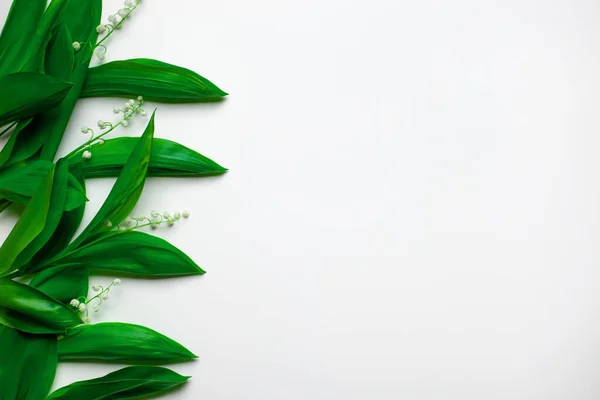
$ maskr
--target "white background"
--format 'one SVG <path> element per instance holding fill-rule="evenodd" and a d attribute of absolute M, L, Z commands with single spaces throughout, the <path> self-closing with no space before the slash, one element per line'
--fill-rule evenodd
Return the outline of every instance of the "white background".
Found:
<path fill-rule="evenodd" d="M 171 367 L 194 377 L 184 389 L 167 396 L 172 399 L 298 400 L 315 399 L 517 400 L 600 399 L 600 120 L 598 116 L 600 85 L 600 3 L 592 0 L 351 1 L 333 0 L 146 1 L 108 44 L 108 60 L 151 57 L 194 69 L 232 94 L 223 104 L 158 106 L 156 137 L 175 139 L 231 168 L 224 177 L 205 179 L 149 179 L 136 211 L 190 209 L 192 218 L 156 232 L 184 250 L 209 272 L 203 277 L 154 281 L 125 279 L 95 321 L 123 321 L 147 325 L 183 343 L 200 356 L 199 361 Z M 64 154 L 82 142 L 79 126 L 111 117 L 112 106 L 121 100 L 81 100 L 60 153 Z M 54 387 L 103 375 L 119 365 L 61 364 Z M 100 206 L 114 179 L 89 181 L 87 221 Z M 146 122 L 138 120 L 120 134 L 140 136 Z M 105 0 L 105 17 L 119 9 L 120 1 Z M 10 0 L 0 0 L 0 18 L 8 12 Z M 6 235 L 10 213 L 0 217 Z"/>

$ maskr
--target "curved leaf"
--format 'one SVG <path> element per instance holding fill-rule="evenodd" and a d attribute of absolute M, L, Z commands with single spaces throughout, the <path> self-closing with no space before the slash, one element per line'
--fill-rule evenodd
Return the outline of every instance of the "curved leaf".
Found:
<path fill-rule="evenodd" d="M 89 264 L 66 264 L 58 266 L 47 268 L 36 274 L 30 283 L 30 286 L 34 287 L 42 292 L 64 304 L 68 304 L 72 299 L 76 299 L 80 297 L 87 297 L 89 286 Z"/>
<path fill-rule="evenodd" d="M 0 86 L 2 89 L 2 96 L 0 96 L 0 127 L 12 121 L 25 119 L 57 106 L 66 96 L 73 85 L 62 80 L 57 79 L 53 77 L 36 73 L 22 72 L 3 76 L 0 77 Z"/>
<path fill-rule="evenodd" d="M 59 260 L 58 264 L 72 264 L 89 262 L 92 271 L 109 272 L 115 274 L 121 274 L 160 277 L 196 275 L 205 273 L 197 264 L 181 251 L 163 239 L 145 233 L 128 230 L 130 231 L 120 231 L 115 234 L 100 238 L 91 243 L 73 251 Z"/>
<path fill-rule="evenodd" d="M 73 329 L 64 338 L 59 341 L 58 352 L 60 361 L 87 360 L 97 360 L 127 362 L 133 361 L 142 362 L 158 362 L 163 363 L 190 360 L 198 357 L 178 343 L 151 329 L 137 325 L 122 323 L 101 323 L 93 325 L 83 325 Z"/>
<path fill-rule="evenodd" d="M 9 279 L 0 279 L 0 323 L 21 331 L 36 334 L 43 334 L 62 333 L 82 323 L 80 317 L 68 307 L 60 303 L 47 295 L 32 287 L 15 282 Z"/>
<path fill-rule="evenodd" d="M 82 92 L 80 97 L 135 97 L 141 95 L 147 100 L 168 103 L 184 103 L 214 101 L 220 100 L 227 94 L 211 82 L 191 70 L 151 59 L 132 59 L 107 63 L 89 70 Z"/>
<path fill-rule="evenodd" d="M 154 138 L 147 176 L 212 176 L 225 173 L 227 169 L 208 158 L 193 150 L 170 140 Z M 129 155 L 135 146 L 137 139 L 132 137 L 121 137 L 106 140 L 103 144 L 93 147 L 93 157 L 83 163 L 84 173 L 87 178 L 100 177 L 118 176 Z"/>
<path fill-rule="evenodd" d="M 27 334 L 5 326 L 0 326 L 0 387 L 2 399 L 13 400 L 37 400 L 45 398 L 51 388 L 54 379 L 58 361 L 57 356 L 57 340 L 55 335 L 35 335 Z"/>
<path fill-rule="evenodd" d="M 132 366 L 115 371 L 103 377 L 90 380 L 76 382 L 57 390 L 49 395 L 46 400 L 101 400 L 117 399 L 121 400 L 137 398 L 144 396 L 160 393 L 184 384 L 190 377 L 182 376 L 166 368 L 150 366 Z"/>

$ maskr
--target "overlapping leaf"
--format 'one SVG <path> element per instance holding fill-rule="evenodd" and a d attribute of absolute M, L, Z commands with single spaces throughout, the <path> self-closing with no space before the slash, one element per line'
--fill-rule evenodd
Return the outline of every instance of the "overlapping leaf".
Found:
<path fill-rule="evenodd" d="M 214 101 L 220 100 L 227 94 L 211 82 L 191 70 L 151 59 L 133 59 L 121 61 L 115 61 L 90 69 L 87 76 L 84 87 L 81 93 L 81 97 L 132 97 L 141 95 L 147 100 L 168 103 L 184 103 Z"/>
<path fill-rule="evenodd" d="M 79 263 L 75 264 L 68 264 L 47 268 L 36 274 L 30 283 L 30 285 L 62 303 L 67 304 L 73 299 L 83 297 L 87 297 L 89 286 L 89 265 L 86 263 Z"/>
<path fill-rule="evenodd" d="M 148 176 L 211 176 L 225 173 L 227 169 L 208 158 L 193 150 L 170 140 L 154 138 L 148 171 Z M 129 155 L 135 146 L 137 139 L 132 137 L 121 137 L 107 140 L 100 146 L 94 148 L 94 156 L 83 164 L 85 177 L 101 177 L 118 176 Z"/>
<path fill-rule="evenodd" d="M 45 400 L 100 400 L 117 399 L 122 400 L 138 398 L 163 392 L 184 384 L 190 377 L 182 376 L 173 371 L 166 368 L 150 366 L 133 366 L 118 370 L 100 378 L 77 382 L 57 390 L 49 395 Z"/>
<path fill-rule="evenodd" d="M 122 323 L 101 323 L 92 325 L 82 325 L 70 331 L 59 342 L 58 352 L 60 361 L 95 360 L 129 362 L 145 362 L 164 363 L 190 360 L 198 358 L 183 346 L 169 338 L 151 329 L 137 325 Z"/>
<path fill-rule="evenodd" d="M 80 317 L 69 308 L 51 297 L 30 286 L 21 284 L 8 279 L 0 279 L 0 324 L 25 332 L 35 334 L 46 334 L 61 333 L 82 323 Z"/>

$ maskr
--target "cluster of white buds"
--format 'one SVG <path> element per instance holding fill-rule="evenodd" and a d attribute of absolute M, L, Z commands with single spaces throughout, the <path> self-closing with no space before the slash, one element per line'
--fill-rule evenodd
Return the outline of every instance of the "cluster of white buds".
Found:
<path fill-rule="evenodd" d="M 153 229 L 155 229 L 160 225 L 164 223 L 169 226 L 173 226 L 175 222 L 179 221 L 182 217 L 187 219 L 190 215 L 190 212 L 186 210 L 182 211 L 176 211 L 172 213 L 168 211 L 161 213 L 155 210 L 150 212 L 150 217 L 143 215 L 136 217 L 127 217 L 122 224 L 125 229 L 137 229 L 145 226 L 149 226 Z"/>
<path fill-rule="evenodd" d="M 97 45 L 98 50 L 96 53 L 97 58 L 102 62 L 104 61 L 107 49 L 102 43 L 113 31 L 120 28 L 130 15 L 133 10 L 141 3 L 141 0 L 126 0 L 124 3 L 124 7 L 120 9 L 114 14 L 109 15 L 108 19 L 108 23 L 97 26 L 95 31 L 99 34 L 107 34 Z"/>
<path fill-rule="evenodd" d="M 110 291 L 113 286 L 117 286 L 121 284 L 121 280 L 117 278 L 113 280 L 111 284 L 108 287 L 104 288 L 100 285 L 93 285 L 92 288 L 94 292 L 100 292 L 88 300 L 83 297 L 76 299 L 72 299 L 69 304 L 74 308 L 81 313 L 85 313 L 84 322 L 87 324 L 91 323 L 91 319 L 89 316 L 89 306 L 94 300 L 98 301 L 92 306 L 92 310 L 95 312 L 99 311 L 103 301 L 108 300 Z"/>
<path fill-rule="evenodd" d="M 80 131 L 84 134 L 91 133 L 91 138 L 83 145 L 77 150 L 86 149 L 81 154 L 82 158 L 86 160 L 91 159 L 92 155 L 91 149 L 92 145 L 99 145 L 104 143 L 103 136 L 109 133 L 117 127 L 119 126 L 128 127 L 129 121 L 134 115 L 138 114 L 143 117 L 147 117 L 147 112 L 142 107 L 144 101 L 142 96 L 138 96 L 137 99 L 129 99 L 123 107 L 113 107 L 113 113 L 117 115 L 121 114 L 121 120 L 113 125 L 112 123 L 102 120 L 97 121 L 97 125 L 101 132 L 100 132 L 97 138 L 93 129 L 87 126 L 83 126 Z"/>

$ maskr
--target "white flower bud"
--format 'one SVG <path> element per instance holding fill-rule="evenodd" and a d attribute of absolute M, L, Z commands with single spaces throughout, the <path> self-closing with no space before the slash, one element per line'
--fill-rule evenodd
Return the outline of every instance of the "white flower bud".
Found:
<path fill-rule="evenodd" d="M 97 56 L 98 60 L 102 62 L 105 61 L 105 55 L 103 54 L 97 54 Z"/>
<path fill-rule="evenodd" d="M 124 222 L 126 226 L 130 226 L 131 225 L 133 220 L 129 217 L 127 217 L 124 221 Z"/>
<path fill-rule="evenodd" d="M 81 132 L 85 134 L 89 132 L 90 130 L 90 128 L 86 126 L 84 126 L 81 128 Z"/>
<path fill-rule="evenodd" d="M 131 99 L 127 101 L 126 105 L 130 106 L 130 107 L 135 105 L 135 100 Z"/>
<path fill-rule="evenodd" d="M 105 141 L 102 139 L 98 139 L 98 141 L 96 142 L 99 146 L 100 145 L 104 144 Z"/>
<path fill-rule="evenodd" d="M 128 125 L 129 125 L 127 120 L 123 120 L 122 123 L 121 123 L 123 127 L 128 127 Z"/>
<path fill-rule="evenodd" d="M 136 218 L 140 221 L 142 221 L 147 219 L 148 218 L 144 215 L 140 215 Z"/>
<path fill-rule="evenodd" d="M 92 320 L 90 317 L 86 317 L 84 320 L 84 323 L 89 324 L 93 321 Z"/>
<path fill-rule="evenodd" d="M 111 221 L 106 221 L 105 226 L 108 228 L 112 228 L 113 225 Z"/>
<path fill-rule="evenodd" d="M 101 129 L 105 129 L 106 125 L 106 123 L 104 121 L 100 120 L 97 123 L 98 127 Z"/>
<path fill-rule="evenodd" d="M 87 307 L 85 303 L 81 303 L 78 308 L 80 312 L 83 312 L 87 310 Z"/>
<path fill-rule="evenodd" d="M 137 99 L 138 102 L 143 102 L 143 97 L 142 96 L 138 96 Z"/>
<path fill-rule="evenodd" d="M 155 230 L 156 228 L 157 230 L 158 225 L 159 224 L 153 223 L 151 225 L 151 229 Z"/>
<path fill-rule="evenodd" d="M 175 220 L 179 220 L 181 217 L 181 213 L 178 211 L 177 210 L 174 214 L 174 216 L 173 216 Z"/>
<path fill-rule="evenodd" d="M 113 23 L 111 24 L 116 24 L 118 21 L 116 16 L 114 15 L 110 15 L 108 18 L 109 22 Z"/>
<path fill-rule="evenodd" d="M 124 5 L 127 7 L 131 7 L 133 6 L 133 2 L 130 0 L 125 0 Z"/>
<path fill-rule="evenodd" d="M 182 215 L 184 218 L 188 218 L 190 216 L 190 212 L 188 210 L 184 210 L 183 212 L 182 210 Z"/>
<path fill-rule="evenodd" d="M 142 110 L 140 114 L 142 117 L 146 117 L 147 116 L 147 112 L 143 110 Z"/>
<path fill-rule="evenodd" d="M 70 305 L 73 307 L 78 308 L 80 304 L 80 303 L 77 299 L 73 299 L 70 301 Z"/>
<path fill-rule="evenodd" d="M 97 33 L 101 34 L 105 32 L 106 32 L 107 28 L 105 25 L 102 24 L 96 27 L 96 29 Z"/>
<path fill-rule="evenodd" d="M 123 17 L 123 18 L 127 17 L 128 13 L 129 15 L 129 10 L 128 10 L 124 8 L 123 8 L 118 11 L 119 16 Z"/>
<path fill-rule="evenodd" d="M 87 160 L 91 159 L 92 155 L 92 153 L 90 151 L 86 150 L 82 153 L 82 158 L 86 160 Z"/>
<path fill-rule="evenodd" d="M 109 297 L 108 293 L 103 293 L 101 296 L 101 297 L 103 300 L 107 300 Z"/>
<path fill-rule="evenodd" d="M 150 215 L 151 215 L 152 218 L 158 218 L 159 214 L 158 211 L 154 210 L 152 210 Z"/>
<path fill-rule="evenodd" d="M 74 50 L 76 51 L 80 50 L 81 46 L 79 42 L 73 42 L 72 47 L 73 45 Z"/>
<path fill-rule="evenodd" d="M 173 226 L 174 224 L 174 220 L 169 220 L 168 222 L 168 226 Z"/>
<path fill-rule="evenodd" d="M 93 311 L 95 312 L 99 312 L 100 308 L 101 307 L 97 305 L 93 307 Z"/>
<path fill-rule="evenodd" d="M 166 219 L 170 218 L 170 213 L 169 211 L 165 211 L 163 214 L 163 217 Z"/>
<path fill-rule="evenodd" d="M 121 111 L 121 109 L 116 107 L 114 107 L 113 110 L 113 112 L 115 115 L 120 113 Z"/>
<path fill-rule="evenodd" d="M 118 278 L 117 278 L 113 280 L 113 284 L 118 286 L 119 285 L 121 284 L 121 280 Z"/>
<path fill-rule="evenodd" d="M 92 288 L 95 292 L 98 292 L 100 290 L 100 286 L 98 285 L 93 285 Z"/>

